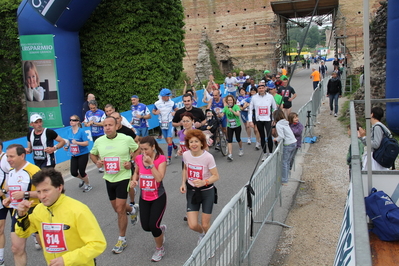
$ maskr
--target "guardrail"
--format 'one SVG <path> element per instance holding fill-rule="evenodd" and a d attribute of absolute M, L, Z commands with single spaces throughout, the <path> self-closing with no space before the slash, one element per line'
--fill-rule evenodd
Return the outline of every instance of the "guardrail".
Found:
<path fill-rule="evenodd" d="M 222 210 L 213 223 L 205 236 L 198 246 L 194 249 L 189 259 L 185 262 L 184 266 L 211 265 L 251 265 L 251 249 L 255 242 L 264 224 L 269 223 L 285 226 L 282 223 L 274 221 L 273 212 L 277 203 L 281 203 L 281 168 L 282 146 L 280 142 L 273 154 L 262 163 L 254 174 L 250 182 L 238 192 Z M 305 104 L 299 111 L 298 115 L 301 123 L 305 126 L 308 121 L 307 112 L 312 112 L 308 123 L 315 126 L 317 113 L 318 113 L 326 90 L 326 85 L 328 78 L 319 83 L 319 86 L 312 95 L 310 101 Z M 251 195 L 249 187 L 253 188 L 255 195 Z"/>

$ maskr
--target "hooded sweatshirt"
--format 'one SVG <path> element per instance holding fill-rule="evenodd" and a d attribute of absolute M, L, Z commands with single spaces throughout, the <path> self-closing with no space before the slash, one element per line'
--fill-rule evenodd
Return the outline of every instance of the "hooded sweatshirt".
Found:
<path fill-rule="evenodd" d="M 297 141 L 289 125 L 289 122 L 285 119 L 281 119 L 283 120 L 279 120 L 276 125 L 277 134 L 278 134 L 277 140 L 279 143 L 282 139 L 284 141 L 283 144 L 286 145 L 292 144 L 297 142 Z"/>
<path fill-rule="evenodd" d="M 327 88 L 327 95 L 334 94 L 342 95 L 342 87 L 341 80 L 338 78 L 332 78 L 328 81 Z"/>

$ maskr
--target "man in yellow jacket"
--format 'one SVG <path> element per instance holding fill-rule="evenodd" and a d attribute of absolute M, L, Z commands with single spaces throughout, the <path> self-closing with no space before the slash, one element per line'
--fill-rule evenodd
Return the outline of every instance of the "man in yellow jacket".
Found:
<path fill-rule="evenodd" d="M 41 203 L 37 205 L 31 214 L 27 213 L 33 201 L 24 200 L 18 204 L 16 215 L 17 222 L 15 226 L 15 230 L 17 235 L 22 238 L 28 238 L 33 232 L 38 232 L 43 249 L 44 256 L 48 265 L 54 266 L 69 265 L 95 265 L 95 258 L 101 254 L 106 248 L 106 241 L 102 231 L 95 217 L 89 208 L 84 204 L 76 200 L 69 197 L 64 194 L 64 181 L 61 173 L 53 169 L 45 169 L 35 174 L 32 179 L 32 183 L 36 188 L 37 195 Z"/>

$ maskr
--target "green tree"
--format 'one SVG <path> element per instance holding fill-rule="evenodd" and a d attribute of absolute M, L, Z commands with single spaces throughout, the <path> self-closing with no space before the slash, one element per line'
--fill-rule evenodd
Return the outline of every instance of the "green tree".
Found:
<path fill-rule="evenodd" d="M 306 44 L 311 48 L 315 48 L 318 43 L 319 45 L 320 39 L 320 34 L 317 26 L 313 26 L 309 29 L 306 40 Z"/>
<path fill-rule="evenodd" d="M 22 68 L 21 66 L 18 33 L 16 18 L 17 9 L 20 3 L 20 0 L 9 0 L 0 2 L 0 26 L 0 37 L 1 35 L 0 47 L 0 111 L 2 115 L 0 118 L 0 135 L 3 140 L 19 137 L 26 134 L 27 126 L 26 110 L 24 107 Z"/>
<path fill-rule="evenodd" d="M 179 0 L 139 0 L 135 1 L 127 0 L 103 0 L 80 32 L 81 40 L 83 73 L 85 90 L 94 93 L 99 101 L 101 107 L 108 103 L 114 104 L 121 111 L 129 110 L 130 104 L 129 97 L 134 94 L 138 94 L 143 103 L 153 103 L 157 98 L 159 90 L 164 87 L 173 89 L 176 82 L 180 77 L 183 68 L 182 63 L 184 53 L 183 8 Z"/>

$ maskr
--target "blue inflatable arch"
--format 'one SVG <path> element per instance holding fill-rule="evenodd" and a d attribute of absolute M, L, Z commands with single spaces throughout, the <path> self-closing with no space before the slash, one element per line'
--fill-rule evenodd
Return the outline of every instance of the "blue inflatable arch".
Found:
<path fill-rule="evenodd" d="M 101 0 L 23 0 L 18 9 L 17 18 L 19 35 L 33 35 L 50 34 L 54 35 L 54 49 L 56 53 L 56 59 L 58 83 L 58 89 L 63 125 L 69 125 L 69 115 L 76 114 L 80 115 L 84 97 L 82 73 L 80 53 L 79 31 Z"/>
<path fill-rule="evenodd" d="M 386 59 L 387 57 L 386 68 L 386 98 L 399 98 L 399 92 L 397 76 L 399 57 L 399 36 L 398 32 L 399 26 L 399 1 L 389 1 L 388 4 L 387 43 L 387 52 Z M 390 129 L 395 133 L 399 134 L 399 121 L 398 117 L 399 111 L 399 103 L 386 103 L 386 119 Z"/>

